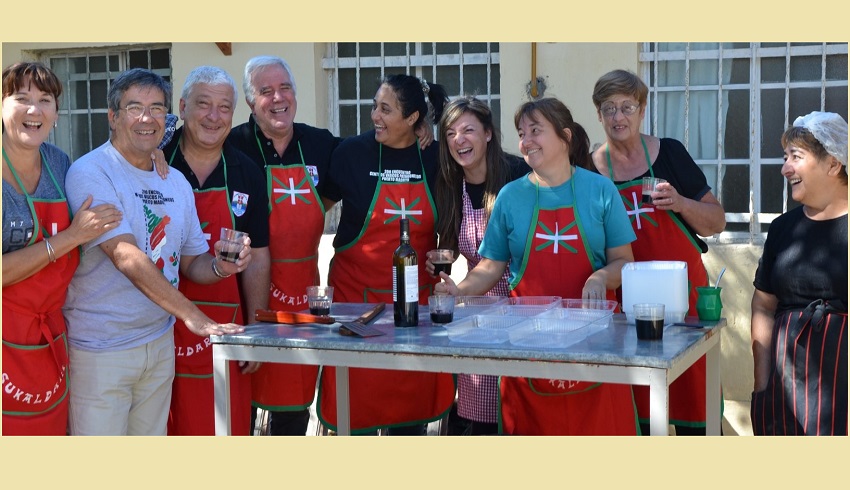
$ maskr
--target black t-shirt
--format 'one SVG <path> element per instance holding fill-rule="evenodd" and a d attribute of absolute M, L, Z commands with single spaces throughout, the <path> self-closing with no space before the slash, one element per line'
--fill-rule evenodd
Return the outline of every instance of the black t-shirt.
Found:
<path fill-rule="evenodd" d="M 245 213 L 241 216 L 232 215 L 235 219 L 235 229 L 249 233 L 252 248 L 269 247 L 268 200 L 262 173 L 247 156 L 226 142 L 222 149 L 227 167 L 228 200 L 232 201 L 235 191 L 248 195 Z M 184 127 L 180 127 L 176 132 L 172 140 L 163 150 L 166 160 L 170 162 L 173 169 L 182 172 L 194 190 L 202 190 L 225 186 L 224 166 L 221 161 L 201 187 L 197 179 L 185 159 L 178 145 Z M 214 242 L 218 236 L 213 233 Z"/>
<path fill-rule="evenodd" d="M 282 155 L 278 155 L 271 140 L 264 135 L 251 115 L 247 122 L 233 128 L 227 141 L 235 146 L 244 153 L 261 168 L 265 180 L 265 165 L 290 165 L 302 163 L 302 152 L 307 170 L 313 177 L 313 183 L 320 195 L 324 197 L 324 187 L 332 153 L 341 140 L 326 129 L 317 128 L 301 123 L 293 123 L 293 137 Z"/>
<path fill-rule="evenodd" d="M 526 163 L 524 159 L 512 154 L 505 153 L 504 156 L 508 162 L 510 167 L 510 182 L 524 176 L 532 170 Z M 471 184 L 467 182 L 466 187 L 467 193 L 470 199 L 473 209 L 482 209 L 484 206 L 483 201 L 486 182 L 478 184 Z"/>
<path fill-rule="evenodd" d="M 840 301 L 846 306 L 848 297 L 848 222 L 847 215 L 829 220 L 817 221 L 806 218 L 802 206 L 781 215 L 771 223 L 753 283 L 755 288 L 778 297 L 777 312 L 802 308 L 818 298 L 832 302 Z"/>
<path fill-rule="evenodd" d="M 660 144 L 659 153 L 656 159 L 652 164 L 652 176 L 666 180 L 671 184 L 681 196 L 697 201 L 703 198 L 711 189 L 702 171 L 692 158 L 682 143 L 677 140 L 669 138 L 660 138 Z M 673 213 L 683 224 L 698 245 L 704 254 L 709 249 L 705 243 L 679 213 Z M 649 168 L 643 174 L 630 180 L 638 180 L 651 175 Z M 619 186 L 627 181 L 614 181 Z M 591 166 L 592 171 L 598 172 L 595 166 Z"/>
<path fill-rule="evenodd" d="M 379 157 L 381 161 L 381 173 L 385 183 L 416 181 L 421 180 L 423 167 L 429 190 L 433 196 L 438 168 L 437 162 L 438 146 L 435 142 L 421 151 L 421 164 L 418 142 L 406 148 L 394 149 L 378 144 L 375 140 L 375 131 L 371 130 L 359 135 L 345 139 L 333 153 L 324 196 L 334 201 L 343 201 L 339 226 L 333 243 L 336 248 L 350 243 L 360 234 L 372 201 L 378 181 L 379 165 Z"/>

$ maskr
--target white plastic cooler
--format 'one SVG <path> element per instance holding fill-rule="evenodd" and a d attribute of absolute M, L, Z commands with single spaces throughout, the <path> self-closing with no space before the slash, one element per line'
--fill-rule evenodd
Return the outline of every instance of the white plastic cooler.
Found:
<path fill-rule="evenodd" d="M 629 323 L 634 323 L 633 305 L 637 303 L 665 303 L 665 324 L 682 321 L 688 312 L 688 292 L 687 263 L 680 261 L 645 261 L 627 263 L 622 270 L 622 308 L 627 317 Z"/>

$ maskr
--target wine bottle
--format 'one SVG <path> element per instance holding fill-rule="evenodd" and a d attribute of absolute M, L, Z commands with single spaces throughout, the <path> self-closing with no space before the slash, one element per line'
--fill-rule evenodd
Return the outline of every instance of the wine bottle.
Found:
<path fill-rule="evenodd" d="M 418 289 L 418 262 L 417 253 L 410 244 L 409 219 L 403 218 L 400 222 L 400 244 L 393 254 L 393 289 L 394 321 L 395 327 L 410 327 L 418 325 L 418 304 L 419 300 Z"/>

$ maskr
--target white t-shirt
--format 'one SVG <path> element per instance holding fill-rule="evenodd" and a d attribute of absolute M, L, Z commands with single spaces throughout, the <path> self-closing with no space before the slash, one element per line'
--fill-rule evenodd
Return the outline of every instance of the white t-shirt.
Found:
<path fill-rule="evenodd" d="M 131 233 L 136 239 L 136 244 L 157 266 L 176 289 L 178 281 L 179 264 L 181 255 L 197 256 L 208 251 L 208 245 L 201 230 L 191 187 L 180 172 L 170 172 L 164 181 L 153 171 L 142 171 L 131 164 L 108 142 L 73 162 L 66 178 L 66 193 L 72 209 L 78 209 L 89 194 L 95 197 L 92 206 L 111 202 L 123 212 L 120 225 L 83 246 L 83 257 L 69 287 L 67 299 L 63 311 L 67 321 L 69 342 L 78 349 L 110 351 L 123 350 L 143 345 L 165 334 L 173 325 L 175 318 L 146 297 L 115 266 L 98 245 L 115 236 Z"/>

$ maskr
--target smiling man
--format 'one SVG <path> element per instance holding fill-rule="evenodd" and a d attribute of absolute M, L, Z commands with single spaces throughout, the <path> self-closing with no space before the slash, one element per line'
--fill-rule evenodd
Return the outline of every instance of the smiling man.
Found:
<path fill-rule="evenodd" d="M 108 94 L 108 117 L 111 130 L 111 140 L 75 161 L 67 175 L 66 186 L 71 209 L 77 209 L 89 195 L 96 196 L 94 204 L 113 203 L 124 215 L 120 225 L 84 245 L 81 262 L 71 282 L 63 311 L 68 325 L 71 391 L 69 425 L 71 435 L 165 435 L 174 371 L 173 323 L 177 317 L 197 336 L 242 332 L 244 328 L 232 323 L 216 323 L 176 289 L 181 276 L 204 285 L 245 270 L 251 261 L 250 246 L 246 246 L 236 263 L 223 262 L 206 253 L 209 247 L 197 217 L 191 188 L 180 172 L 172 172 L 163 180 L 155 173 L 150 155 L 162 140 L 171 92 L 170 84 L 150 70 L 132 69 L 120 74 L 111 84 Z"/>
<path fill-rule="evenodd" d="M 237 95 L 236 84 L 227 72 L 217 67 L 201 66 L 189 73 L 183 86 L 178 112 L 183 123 L 164 150 L 165 157 L 172 167 L 184 175 L 193 189 L 196 207 L 205 236 L 210 243 L 217 239 L 221 227 L 247 232 L 251 238 L 252 259 L 245 272 L 212 285 L 199 284 L 181 277 L 180 290 L 211 318 L 223 322 L 250 323 L 256 310 L 268 308 L 269 274 L 269 250 L 268 201 L 261 171 L 247 156 L 225 141 L 230 132 Z M 214 435 L 214 413 L 212 348 L 179 321 L 175 324 L 175 377 L 168 428 L 168 435 Z M 231 404 L 234 410 L 232 433 L 236 435 L 249 435 L 251 401 L 251 374 L 259 365 L 255 363 L 246 364 L 240 371 L 234 361 L 231 365 Z"/>
<path fill-rule="evenodd" d="M 327 130 L 295 122 L 297 109 L 296 82 L 287 61 L 275 56 L 258 56 L 248 61 L 244 70 L 243 89 L 251 114 L 249 121 L 233 129 L 227 141 L 245 153 L 263 173 L 261 180 L 270 201 L 268 219 L 270 232 L 271 282 L 267 293 L 269 309 L 285 311 L 307 310 L 306 287 L 319 284 L 318 247 L 323 233 L 325 213 L 333 202 L 322 200 L 331 154 L 340 141 Z M 270 412 L 270 435 L 305 435 L 309 420 L 309 406 L 313 403 L 318 366 L 266 363 L 253 376 L 253 404 Z"/>

